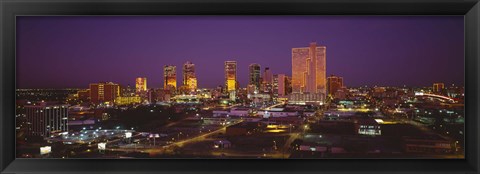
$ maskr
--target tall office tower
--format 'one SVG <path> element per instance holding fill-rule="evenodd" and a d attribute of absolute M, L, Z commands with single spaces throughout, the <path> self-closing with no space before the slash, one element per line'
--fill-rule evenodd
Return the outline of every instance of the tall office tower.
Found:
<path fill-rule="evenodd" d="M 287 88 L 286 84 L 287 80 L 287 76 L 284 74 L 275 74 L 273 78 L 273 83 L 274 95 L 275 93 L 277 97 L 282 97 L 286 95 L 287 93 Z"/>
<path fill-rule="evenodd" d="M 237 86 L 237 69 L 236 71 L 237 66 L 237 62 L 235 61 L 225 61 L 225 84 L 226 90 L 227 92 L 234 91 L 236 90 Z"/>
<path fill-rule="evenodd" d="M 288 95 L 292 93 L 292 85 L 291 81 L 293 81 L 290 79 L 293 79 L 289 76 L 285 76 L 285 95 Z"/>
<path fill-rule="evenodd" d="M 170 65 L 165 65 L 164 68 L 164 89 L 169 90 L 175 90 L 177 88 L 176 75 L 176 66 Z"/>
<path fill-rule="evenodd" d="M 34 105 L 29 105 L 25 106 L 26 115 L 28 128 L 27 134 L 32 135 L 45 137 L 49 137 L 52 132 L 64 132 L 68 131 L 68 105 L 62 104 L 47 104 L 46 102 L 42 102 Z"/>
<path fill-rule="evenodd" d="M 292 88 L 294 93 L 302 93 L 317 94 L 321 97 L 316 96 L 315 99 L 325 99 L 326 93 L 326 46 L 317 45 L 317 43 L 311 42 L 309 47 L 297 48 L 292 48 Z"/>
<path fill-rule="evenodd" d="M 266 67 L 263 74 L 263 82 L 268 84 L 272 84 L 273 82 L 273 76 L 272 72 L 269 67 Z"/>
<path fill-rule="evenodd" d="M 436 93 L 441 93 L 444 88 L 445 88 L 444 83 L 434 83 L 433 86 L 433 92 Z"/>
<path fill-rule="evenodd" d="M 197 79 L 195 76 L 194 78 L 190 78 L 187 83 L 189 89 L 193 91 L 197 89 Z"/>
<path fill-rule="evenodd" d="M 327 77 L 326 76 L 326 47 L 321 45 L 317 45 L 317 42 L 312 42 L 309 47 L 297 48 L 292 48 L 292 93 L 296 93 L 296 95 L 292 96 L 296 104 L 297 103 L 306 103 L 323 104 L 327 93 L 326 84 Z"/>
<path fill-rule="evenodd" d="M 120 96 L 120 85 L 115 83 L 110 82 L 102 83 L 93 83 L 89 85 L 90 91 L 90 99 L 92 103 L 97 104 L 108 102 L 111 104 L 113 104 L 116 98 Z"/>
<path fill-rule="evenodd" d="M 147 79 L 144 77 L 139 77 L 137 78 L 136 79 L 136 92 L 138 93 L 147 91 Z"/>
<path fill-rule="evenodd" d="M 189 61 L 187 61 L 183 66 L 183 85 L 187 87 L 190 90 L 196 90 L 197 86 L 197 81 L 195 73 L 195 65 Z"/>
<path fill-rule="evenodd" d="M 273 75 L 272 82 L 272 89 L 273 99 L 276 100 L 278 98 L 279 94 L 278 95 L 279 85 L 278 87 L 279 83 L 279 76 L 280 75 L 277 74 Z"/>
<path fill-rule="evenodd" d="M 343 87 L 343 77 L 339 77 L 334 75 L 332 75 L 327 78 L 327 89 L 328 95 L 333 96 L 334 96 L 337 91 Z"/>
<path fill-rule="evenodd" d="M 253 85 L 256 89 L 256 90 L 260 89 L 261 81 L 261 68 L 259 64 L 253 63 L 255 64 L 250 64 L 249 69 L 249 85 Z"/>
<path fill-rule="evenodd" d="M 273 93 L 273 75 L 271 71 L 268 67 L 266 67 L 263 74 L 262 81 L 262 91 L 265 93 Z"/>

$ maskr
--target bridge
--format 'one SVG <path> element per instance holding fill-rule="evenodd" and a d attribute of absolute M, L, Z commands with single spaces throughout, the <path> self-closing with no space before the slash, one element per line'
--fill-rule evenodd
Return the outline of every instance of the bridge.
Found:
<path fill-rule="evenodd" d="M 415 96 L 425 96 L 430 97 L 437 98 L 449 101 L 449 102 L 453 103 L 455 102 L 454 99 L 450 98 L 446 96 L 438 95 L 429 93 L 417 92 L 416 91 Z"/>

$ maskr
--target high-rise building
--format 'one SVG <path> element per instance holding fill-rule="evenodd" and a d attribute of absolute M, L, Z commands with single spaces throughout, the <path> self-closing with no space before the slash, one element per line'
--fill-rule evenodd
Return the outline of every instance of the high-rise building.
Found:
<path fill-rule="evenodd" d="M 52 132 L 63 132 L 68 131 L 68 105 L 62 104 L 47 104 L 46 102 L 42 102 L 34 105 L 29 105 L 25 106 L 26 115 L 28 128 L 27 135 L 32 135 L 45 137 L 49 137 Z"/>
<path fill-rule="evenodd" d="M 189 78 L 187 83 L 188 89 L 192 90 L 196 90 L 197 88 L 197 78 L 195 77 L 191 78 Z"/>
<path fill-rule="evenodd" d="M 292 48 L 292 84 L 293 92 L 302 92 L 317 93 L 326 94 L 326 47 L 318 45 L 314 41 L 309 47 L 297 48 Z"/>
<path fill-rule="evenodd" d="M 433 86 L 433 91 L 434 93 L 438 93 L 442 92 L 442 91 L 445 87 L 444 83 L 434 83 Z"/>
<path fill-rule="evenodd" d="M 263 74 L 262 81 L 262 91 L 265 93 L 274 93 L 273 88 L 273 76 L 272 72 L 269 67 L 266 67 Z"/>
<path fill-rule="evenodd" d="M 334 96 L 336 92 L 344 86 L 343 83 L 343 77 L 339 77 L 334 75 L 332 75 L 327 78 L 327 89 L 328 95 L 333 96 Z"/>
<path fill-rule="evenodd" d="M 131 86 L 130 87 L 130 83 L 129 85 L 128 83 L 126 88 L 122 88 L 121 96 L 135 96 L 136 94 L 135 95 L 135 90 L 133 90 Z"/>
<path fill-rule="evenodd" d="M 279 97 L 284 97 L 287 93 L 287 83 L 288 77 L 284 74 L 275 74 L 273 78 L 273 82 L 274 96 Z"/>
<path fill-rule="evenodd" d="M 260 89 L 261 81 L 261 68 L 259 64 L 253 63 L 255 64 L 250 64 L 249 69 L 249 85 L 253 85 L 256 89 L 254 90 L 258 90 Z"/>
<path fill-rule="evenodd" d="M 190 90 L 196 90 L 197 86 L 197 81 L 195 73 L 195 65 L 189 61 L 187 61 L 183 66 L 183 85 L 187 87 L 189 91 Z"/>
<path fill-rule="evenodd" d="M 238 85 L 237 84 L 237 62 L 235 61 L 225 61 L 225 82 L 226 90 L 227 92 L 234 91 L 235 91 Z"/>
<path fill-rule="evenodd" d="M 292 48 L 292 85 L 293 93 L 297 93 L 320 94 L 318 95 L 312 95 L 316 97 L 310 97 L 311 95 L 307 96 L 308 100 L 315 99 L 319 99 L 322 101 L 314 101 L 317 103 L 323 103 L 326 95 L 326 46 L 317 45 L 317 43 L 311 42 L 309 47 L 296 48 Z M 299 94 L 300 98 L 296 98 L 298 99 L 303 98 Z"/>
<path fill-rule="evenodd" d="M 273 76 L 272 72 L 269 67 L 266 67 L 263 74 L 263 82 L 268 84 L 272 84 L 273 82 Z"/>
<path fill-rule="evenodd" d="M 288 95 L 292 93 L 292 82 L 291 84 L 292 78 L 289 76 L 285 76 L 285 89 L 286 87 L 285 91 L 285 95 Z"/>
<path fill-rule="evenodd" d="M 272 85 L 272 95 L 274 100 L 276 100 L 279 96 L 279 80 L 280 82 L 279 76 L 278 74 L 274 74 L 272 80 L 273 78 L 272 82 L 273 80 Z"/>
<path fill-rule="evenodd" d="M 89 85 L 90 93 L 90 101 L 95 104 L 98 104 L 108 102 L 108 103 L 113 104 L 116 98 L 120 96 L 120 91 L 121 93 L 120 87 L 119 85 L 115 83 L 110 82 L 102 83 L 104 82 L 100 83 L 93 83 Z"/>
<path fill-rule="evenodd" d="M 144 77 L 140 77 L 136 78 L 136 92 L 138 93 L 145 92 L 147 89 L 147 79 Z"/>
<path fill-rule="evenodd" d="M 164 89 L 171 90 L 175 90 L 177 88 L 176 75 L 176 66 L 170 65 L 165 65 L 164 68 Z"/>

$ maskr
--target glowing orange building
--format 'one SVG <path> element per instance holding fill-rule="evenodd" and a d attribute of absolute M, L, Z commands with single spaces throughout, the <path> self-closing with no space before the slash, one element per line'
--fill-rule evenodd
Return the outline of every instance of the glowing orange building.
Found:
<path fill-rule="evenodd" d="M 238 85 L 237 84 L 237 71 L 236 66 L 237 68 L 237 62 L 235 61 L 225 61 L 225 83 L 226 89 L 228 92 L 231 91 L 235 91 Z"/>
<path fill-rule="evenodd" d="M 119 84 L 114 83 L 110 82 L 105 82 L 107 83 L 93 83 L 89 85 L 90 93 L 90 101 L 93 103 L 98 104 L 106 102 L 113 104 L 116 98 L 120 96 L 120 88 Z"/>
<path fill-rule="evenodd" d="M 197 81 L 195 73 L 195 65 L 189 61 L 187 61 L 183 66 L 183 85 L 189 89 L 187 90 L 196 90 L 197 88 Z"/>
<path fill-rule="evenodd" d="M 145 92 L 147 89 L 147 79 L 144 77 L 139 77 L 137 78 L 136 79 L 136 91 L 137 93 L 141 92 Z"/>
<path fill-rule="evenodd" d="M 327 78 L 327 89 L 328 95 L 332 96 L 335 95 L 336 92 L 343 87 L 343 77 L 339 77 L 334 75 L 332 75 Z"/>
<path fill-rule="evenodd" d="M 310 44 L 310 47 L 296 48 L 292 48 L 292 84 L 293 92 L 300 92 L 321 93 L 326 94 L 326 47 L 318 45 L 314 42 Z"/>
<path fill-rule="evenodd" d="M 176 75 L 176 66 L 169 65 L 165 65 L 164 68 L 164 89 L 170 89 L 175 90 L 177 88 Z"/>
<path fill-rule="evenodd" d="M 296 48 L 292 48 L 292 93 L 300 93 L 319 94 L 321 99 L 325 99 L 326 93 L 326 46 L 317 45 L 317 42 L 312 42 L 309 47 Z"/>

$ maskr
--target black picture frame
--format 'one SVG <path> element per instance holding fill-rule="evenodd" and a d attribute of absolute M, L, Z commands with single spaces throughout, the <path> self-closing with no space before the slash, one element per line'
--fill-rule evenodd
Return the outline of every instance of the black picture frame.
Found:
<path fill-rule="evenodd" d="M 480 162 L 479 139 L 479 97 L 480 19 L 480 4 L 478 0 L 299 0 L 206 0 L 202 1 L 190 0 L 102 0 L 0 0 L 0 7 L 1 19 L 0 25 L 1 40 L 0 51 L 1 55 L 0 84 L 0 169 L 2 173 L 142 173 L 351 173 L 469 173 L 479 173 Z M 20 15 L 465 15 L 465 79 L 466 147 L 465 159 L 444 159 L 440 160 L 424 159 L 334 159 L 272 160 L 254 159 L 250 160 L 240 159 L 219 160 L 215 159 L 208 160 L 184 159 L 15 159 L 15 18 Z"/>

